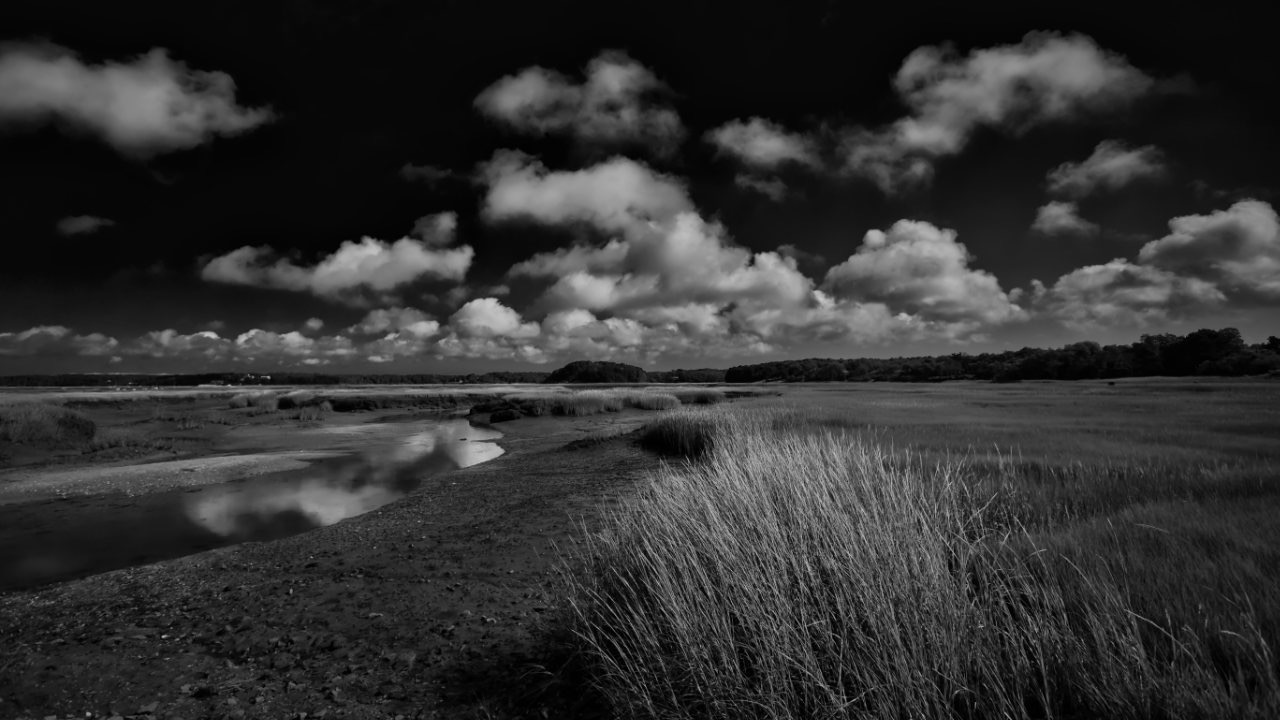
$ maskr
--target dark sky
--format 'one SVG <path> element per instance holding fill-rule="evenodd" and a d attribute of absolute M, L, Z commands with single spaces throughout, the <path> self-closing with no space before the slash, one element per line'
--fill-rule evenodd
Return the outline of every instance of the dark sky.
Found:
<path fill-rule="evenodd" d="M 680 3 L 347 1 L 341 2 L 98 3 L 45 1 L 0 4 L 0 340 L 0 373 L 304 368 L 325 371 L 448 372 L 552 365 L 581 357 L 611 358 L 652 367 L 726 366 L 777 358 L 973 352 L 1231 325 L 1253 342 L 1275 333 L 1280 295 L 1280 246 L 1274 209 L 1280 151 L 1272 27 L 1244 6 L 1182 2 L 1148 12 L 1116 3 L 971 7 L 822 2 Z"/>

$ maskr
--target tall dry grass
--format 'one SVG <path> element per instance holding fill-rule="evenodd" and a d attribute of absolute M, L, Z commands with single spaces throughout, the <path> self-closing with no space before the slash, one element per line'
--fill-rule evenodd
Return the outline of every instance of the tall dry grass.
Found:
<path fill-rule="evenodd" d="M 817 428 L 781 428 L 769 416 L 703 411 L 697 433 L 710 424 L 715 435 L 702 461 L 663 467 L 625 508 L 608 513 L 604 529 L 588 536 L 580 566 L 567 576 L 573 625 L 600 687 L 620 716 L 666 718 L 1270 718 L 1280 713 L 1280 689 L 1272 635 L 1260 628 L 1257 614 L 1243 596 L 1217 624 L 1181 624 L 1133 609 L 1133 588 L 1103 560 L 1043 542 L 1008 517 L 995 518 L 993 496 L 974 479 L 982 472 L 961 458 L 927 461 L 898 454 L 854 433 Z"/>

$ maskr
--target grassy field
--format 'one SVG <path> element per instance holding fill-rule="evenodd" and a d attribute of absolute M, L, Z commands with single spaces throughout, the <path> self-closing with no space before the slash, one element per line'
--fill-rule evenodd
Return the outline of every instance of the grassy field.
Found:
<path fill-rule="evenodd" d="M 135 464 L 143 471 L 158 461 L 287 447 L 311 451 L 366 445 L 350 427 L 467 412 L 476 423 L 499 422 L 512 441 L 505 460 L 482 472 L 484 491 L 448 479 L 422 508 L 453 502 L 447 515 L 463 529 L 481 515 L 522 539 L 500 546 L 467 532 L 438 541 L 456 549 L 457 566 L 486 579 L 534 538 L 556 537 L 564 559 L 558 585 L 527 579 L 505 596 L 484 583 L 455 606 L 450 575 L 419 585 L 438 560 L 421 546 L 422 525 L 399 515 L 401 504 L 344 526 L 358 541 L 317 533 L 296 541 L 341 568 L 358 563 L 369 523 L 386 521 L 376 547 L 402 542 L 413 603 L 459 613 L 405 647 L 417 653 L 437 642 L 462 668 L 483 641 L 496 647 L 539 626 L 551 642 L 492 671 L 497 680 L 466 717 L 576 716 L 596 717 L 596 687 L 606 716 L 651 718 L 1270 718 L 1280 713 L 1280 382 L 1258 380 L 1144 379 L 1119 381 L 909 384 L 870 383 L 704 388 L 683 387 L 288 388 L 124 393 L 29 393 L 0 398 L 0 466 Z M 278 562 L 274 544 L 263 544 L 266 576 L 304 585 L 330 576 Z M 496 614 L 466 615 L 479 600 L 515 610 L 494 637 Z M 294 622 L 290 599 L 252 611 L 274 623 Z M 381 580 L 366 587 L 380 603 L 396 594 Z M 471 641 L 452 640 L 451 626 L 476 625 Z M 318 677 L 329 678 L 335 658 L 317 653 Z M 397 683 L 423 682 L 422 693 L 436 692 L 409 667 Z M 526 661 L 562 671 L 528 675 Z M 372 707 L 387 700 L 374 692 L 360 697 Z M 534 494 L 503 506 L 518 488 Z M 224 588 L 220 573 L 197 579 Z M 50 665 L 36 649 L 31 663 Z M 168 598 L 169 579 L 154 590 Z"/>
<path fill-rule="evenodd" d="M 925 717 L 932 718 L 1208 718 L 1280 717 L 1280 476 L 1280 384 L 1202 380 L 906 386 L 836 385 L 792 388 L 783 397 L 706 410 L 687 409 L 658 418 L 641 431 L 640 442 L 674 458 L 592 534 L 567 573 L 571 627 L 596 683 L 620 716 L 699 718 Z"/>

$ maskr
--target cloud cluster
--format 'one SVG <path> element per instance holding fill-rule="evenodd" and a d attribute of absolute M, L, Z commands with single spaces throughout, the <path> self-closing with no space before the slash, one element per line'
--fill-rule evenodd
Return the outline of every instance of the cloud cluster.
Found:
<path fill-rule="evenodd" d="M 616 159 L 577 171 L 550 171 L 539 165 L 504 155 L 489 164 L 486 176 L 491 188 L 483 213 L 492 223 L 520 219 L 552 226 L 585 226 L 596 231 L 599 240 L 539 253 L 511 267 L 510 275 L 547 282 L 535 308 L 546 312 L 541 343 L 550 350 L 570 348 L 602 354 L 606 343 L 614 348 L 643 347 L 646 351 L 767 352 L 787 343 L 818 339 L 875 342 L 905 335 L 961 337 L 976 328 L 1020 320 L 1024 313 L 989 273 L 969 267 L 971 256 L 953 233 L 924 223 L 900 222 L 887 233 L 872 230 L 854 255 L 831 271 L 821 289 L 799 269 L 794 247 L 758 253 L 734 244 L 724 227 L 701 216 L 680 182 L 633 161 Z"/>
<path fill-rule="evenodd" d="M 115 339 L 99 333 L 79 334 L 64 326 L 54 325 L 50 326 L 36 326 L 20 332 L 0 332 L 0 356 L 35 356 L 74 355 L 94 357 L 111 355 L 117 349 L 118 343 Z"/>
<path fill-rule="evenodd" d="M 1120 108 L 1152 90 L 1157 82 L 1116 53 L 1104 50 L 1087 36 L 1031 33 L 1016 44 L 974 50 L 963 56 L 950 47 L 925 46 L 914 51 L 905 59 L 894 81 L 894 88 L 911 113 L 887 126 L 875 129 L 855 128 L 846 131 L 843 146 L 846 171 L 869 178 L 888 194 L 931 179 L 934 159 L 960 153 L 977 129 L 987 126 L 1019 133 L 1044 123 L 1071 119 L 1090 113 Z"/>
<path fill-rule="evenodd" d="M 1118 258 L 1105 264 L 1082 267 L 1060 277 L 1052 286 L 1033 282 L 1033 305 L 1041 312 L 1078 328 L 1100 324 L 1141 326 L 1233 306 L 1255 305 L 1280 301 L 1280 222 L 1272 205 L 1256 200 L 1246 200 L 1207 215 L 1190 215 L 1170 220 L 1170 233 L 1141 247 L 1136 262 Z"/>
<path fill-rule="evenodd" d="M 279 332 L 256 328 L 228 337 L 210 329 L 187 334 L 171 329 L 150 332 L 128 341 L 51 325 L 0 334 L 0 356 L 67 355 L 182 359 L 214 366 L 242 362 L 260 367 L 390 362 L 399 359 L 484 358 L 536 364 L 576 358 L 611 359 L 649 364 L 670 356 L 742 360 L 817 342 L 849 351 L 880 343 L 981 338 L 997 328 L 1029 320 L 1054 321 L 1075 329 L 1146 326 L 1237 307 L 1264 307 L 1280 301 L 1280 220 L 1270 204 L 1250 199 L 1213 213 L 1173 218 L 1168 235 L 1146 244 L 1132 261 L 1123 258 L 1071 270 L 1049 285 L 1033 280 L 1030 291 L 1005 291 L 993 274 L 973 266 L 974 258 L 954 231 L 921 221 L 901 220 L 884 230 L 869 230 L 847 258 L 828 269 L 819 285 L 798 269 L 794 250 L 755 252 L 734 245 L 721 227 L 686 209 L 621 223 L 608 211 L 581 213 L 584 199 L 565 200 L 575 213 L 550 213 L 548 223 L 586 222 L 602 233 L 602 241 L 535 255 L 512 268 L 514 276 L 544 282 L 542 309 L 529 317 L 492 295 L 470 299 L 442 321 L 417 308 L 395 305 L 369 310 L 358 322 L 334 334 L 319 336 L 324 324 L 312 318 L 301 331 Z M 627 206 L 654 208 L 654 203 L 635 198 Z M 633 188 L 661 186 L 655 176 Z M 555 184 L 555 172 L 544 171 L 540 177 Z M 539 201 L 530 210 L 546 211 Z"/>
<path fill-rule="evenodd" d="M 619 51 L 605 51 L 589 62 L 580 83 L 554 70 L 533 66 L 497 81 L 478 95 L 474 104 L 484 114 L 520 131 L 538 134 L 567 134 L 591 143 L 644 145 L 662 156 L 672 153 L 684 138 L 684 128 L 676 112 L 660 100 L 666 87 L 651 71 Z"/>
<path fill-rule="evenodd" d="M 144 158 L 160 153 L 191 148 L 218 136 L 234 136 L 269 122 L 273 114 L 266 108 L 244 108 L 236 102 L 234 80 L 224 72 L 194 70 L 170 58 L 164 49 L 155 49 L 132 61 L 88 65 L 67 49 L 51 45 L 23 45 L 0 48 L 0 122 L 38 123 L 52 120 L 98 136 L 125 155 Z"/>
<path fill-rule="evenodd" d="M 1138 256 L 1139 262 L 1159 269 L 1211 283 L 1226 295 L 1244 300 L 1271 301 L 1280 300 L 1280 226 L 1275 209 L 1268 202 L 1245 200 L 1236 203 L 1226 210 L 1204 215 L 1193 215 L 1174 218 L 1169 223 L 1171 234 L 1143 245 Z"/>
<path fill-rule="evenodd" d="M 1071 200 L 1051 200 L 1039 208 L 1031 230 L 1043 235 L 1052 236 L 1074 235 L 1079 236 L 1096 235 L 1100 230 L 1099 225 L 1080 217 L 1078 200 L 1102 190 L 1114 191 L 1136 181 L 1163 177 L 1168 172 L 1162 153 L 1154 146 L 1131 148 L 1121 141 L 1105 140 L 1098 144 L 1088 158 L 1080 162 L 1065 162 L 1047 174 L 1047 183 L 1050 194 Z"/>
<path fill-rule="evenodd" d="M 281 257 L 269 247 L 245 246 L 209 260 L 202 265 L 201 275 L 206 281 L 310 293 L 328 300 L 353 304 L 364 304 L 367 293 L 383 298 L 404 285 L 423 278 L 457 281 L 464 279 L 474 257 L 474 250 L 469 246 L 447 247 L 453 243 L 456 219 L 451 212 L 420 219 L 415 226 L 414 235 L 391 242 L 370 238 L 342 243 L 337 250 L 313 265 L 302 265 L 287 257 Z"/>

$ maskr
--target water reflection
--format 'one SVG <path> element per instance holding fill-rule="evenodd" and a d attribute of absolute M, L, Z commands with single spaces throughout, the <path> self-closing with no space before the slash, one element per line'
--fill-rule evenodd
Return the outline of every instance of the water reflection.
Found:
<path fill-rule="evenodd" d="M 406 495 L 433 474 L 494 459 L 504 451 L 492 441 L 502 436 L 498 431 L 470 427 L 464 420 L 431 422 L 424 431 L 392 444 L 372 444 L 355 457 L 321 461 L 304 470 L 283 472 L 194 490 L 174 490 L 133 497 L 115 494 L 73 497 L 0 506 L 0 591 L 22 589 L 181 556 L 246 541 L 270 540 L 304 532 L 373 510 Z"/>
<path fill-rule="evenodd" d="M 471 427 L 465 420 L 445 421 L 392 447 L 373 448 L 353 458 L 318 467 L 312 475 L 269 482 L 253 482 L 216 486 L 189 496 L 185 509 L 190 519 L 213 533 L 242 541 L 271 539 L 334 523 L 386 505 L 410 492 L 426 477 L 452 469 L 474 465 L 502 455 L 503 449 L 490 441 L 502 436 L 495 430 Z"/>

